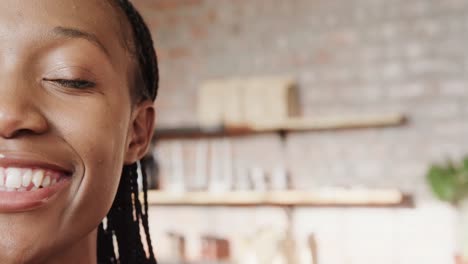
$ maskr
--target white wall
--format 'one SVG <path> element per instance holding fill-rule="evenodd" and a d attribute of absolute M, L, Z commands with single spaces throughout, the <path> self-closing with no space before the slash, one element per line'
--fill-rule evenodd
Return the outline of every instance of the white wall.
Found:
<path fill-rule="evenodd" d="M 455 223 L 456 217 L 454 210 L 447 205 L 436 202 L 429 202 L 419 205 L 415 208 L 296 208 L 293 214 L 293 230 L 298 246 L 298 255 L 301 259 L 301 264 L 310 264 L 309 252 L 307 248 L 307 237 L 312 233 L 316 236 L 318 247 L 318 264 L 452 264 L 455 248 Z M 235 253 L 238 248 L 238 242 L 241 237 L 254 236 L 259 229 L 266 228 L 283 232 L 287 225 L 287 218 L 284 210 L 280 208 L 214 208 L 180 207 L 151 207 L 150 212 L 150 225 L 154 246 L 159 259 L 166 259 L 170 251 L 168 241 L 165 235 L 167 231 L 175 231 L 183 233 L 189 239 L 188 250 L 191 257 L 195 258 L 199 253 L 198 237 L 202 234 L 218 235 L 236 241 L 233 245 Z"/>

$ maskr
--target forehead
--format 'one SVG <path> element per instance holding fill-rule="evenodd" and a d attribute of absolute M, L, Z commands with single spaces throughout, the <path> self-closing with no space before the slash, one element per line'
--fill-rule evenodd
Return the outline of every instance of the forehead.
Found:
<path fill-rule="evenodd" d="M 1 18 L 4 18 L 8 21 L 19 23 L 23 22 L 26 23 L 32 20 L 39 20 L 44 23 L 48 23 L 53 24 L 59 22 L 64 22 L 81 24 L 84 26 L 92 27 L 98 29 L 108 28 L 117 25 L 117 19 L 112 19 L 115 15 L 115 8 L 106 0 L 37 0 L 33 1 L 27 0 L 1 0 L 0 7 Z"/>
<path fill-rule="evenodd" d="M 0 41 L 15 41 L 27 40 L 35 36 L 46 33 L 58 27 L 74 28 L 95 35 L 100 42 L 114 55 L 117 53 L 122 52 L 122 48 L 126 46 L 125 42 L 126 36 L 125 30 L 116 7 L 107 0 L 0 0 Z"/>

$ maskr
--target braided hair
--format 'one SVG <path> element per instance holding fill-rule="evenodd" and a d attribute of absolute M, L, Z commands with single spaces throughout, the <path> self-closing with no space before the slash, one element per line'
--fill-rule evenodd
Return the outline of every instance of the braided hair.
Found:
<path fill-rule="evenodd" d="M 98 229 L 97 248 L 98 264 L 157 264 L 152 248 L 148 224 L 147 178 L 144 161 L 133 164 L 124 166 L 121 176 L 117 193 L 112 206 L 107 216 L 100 225 Z M 111 0 L 111 3 L 119 8 L 121 13 L 125 14 L 125 19 L 132 29 L 132 53 L 137 67 L 135 72 L 136 84 L 133 90 L 139 100 L 155 100 L 157 93 L 159 78 L 157 60 L 150 31 L 139 13 L 128 0 Z M 142 176 L 143 206 L 140 199 L 138 180 L 138 171 Z"/>

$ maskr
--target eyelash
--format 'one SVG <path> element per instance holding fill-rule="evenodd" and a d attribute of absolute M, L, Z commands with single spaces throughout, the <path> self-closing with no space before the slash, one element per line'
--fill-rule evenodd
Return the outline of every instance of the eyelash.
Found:
<path fill-rule="evenodd" d="M 44 79 L 44 81 L 48 81 L 53 82 L 59 84 L 59 85 L 67 88 L 82 89 L 92 88 L 96 86 L 97 85 L 93 82 L 85 80 L 79 79 Z"/>

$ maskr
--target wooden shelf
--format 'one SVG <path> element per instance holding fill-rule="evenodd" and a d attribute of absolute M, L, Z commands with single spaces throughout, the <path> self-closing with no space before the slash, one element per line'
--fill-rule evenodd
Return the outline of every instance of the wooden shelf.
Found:
<path fill-rule="evenodd" d="M 229 264 L 232 262 L 226 261 L 206 261 L 188 262 L 182 262 L 176 261 L 178 262 L 172 261 L 159 261 L 158 259 L 158 263 L 163 264 Z"/>
<path fill-rule="evenodd" d="M 386 115 L 378 115 L 338 117 L 308 118 L 292 118 L 279 123 L 259 123 L 251 124 L 241 127 L 220 126 L 208 127 L 189 127 L 167 128 L 160 128 L 156 129 L 154 138 L 157 140 L 167 139 L 202 138 L 220 137 L 229 136 L 244 136 L 254 134 L 275 132 L 280 133 L 307 131 L 342 130 L 347 129 L 354 129 L 375 128 L 397 126 L 403 125 L 406 121 L 406 117 L 402 114 L 388 114 Z"/>
<path fill-rule="evenodd" d="M 412 202 L 409 196 L 403 194 L 399 191 L 395 190 L 337 190 L 339 189 L 317 192 L 295 191 L 278 191 L 266 192 L 240 191 L 225 193 L 195 192 L 179 193 L 181 194 L 158 191 L 148 191 L 148 201 L 150 205 L 157 206 L 291 206 L 342 207 L 408 207 L 412 206 Z"/>

